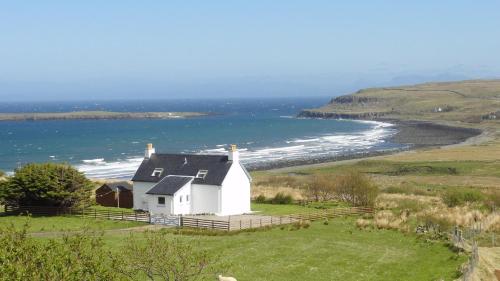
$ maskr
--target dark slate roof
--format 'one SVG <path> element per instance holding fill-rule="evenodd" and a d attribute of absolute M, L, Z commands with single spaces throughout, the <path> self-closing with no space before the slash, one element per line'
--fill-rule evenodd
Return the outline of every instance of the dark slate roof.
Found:
<path fill-rule="evenodd" d="M 233 162 L 229 161 L 227 155 L 203 155 L 181 154 L 152 154 L 149 159 L 144 159 L 131 181 L 157 182 L 167 175 L 174 175 L 195 177 L 199 170 L 208 170 L 208 174 L 203 178 L 195 178 L 193 181 L 194 184 L 221 185 Z M 160 177 L 151 176 L 156 168 L 162 168 L 163 172 Z"/>
<path fill-rule="evenodd" d="M 121 182 L 112 182 L 104 184 L 104 185 L 109 187 L 109 188 L 115 192 L 116 192 L 118 188 L 121 191 L 128 190 L 126 191 L 130 191 L 132 190 L 132 186 L 129 182 L 123 181 L 119 181 Z"/>
<path fill-rule="evenodd" d="M 193 179 L 193 177 L 179 176 L 166 176 L 159 182 L 155 185 L 148 191 L 147 190 L 146 194 L 161 195 L 174 195 L 175 193 L 176 192 Z"/>

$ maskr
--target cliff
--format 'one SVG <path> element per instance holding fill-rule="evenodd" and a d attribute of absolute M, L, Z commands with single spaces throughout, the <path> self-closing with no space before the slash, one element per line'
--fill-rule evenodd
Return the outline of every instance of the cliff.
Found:
<path fill-rule="evenodd" d="M 336 97 L 323 107 L 303 110 L 298 116 L 302 117 L 325 118 L 360 119 L 443 121 L 466 123 L 498 122 L 500 118 L 498 115 L 500 107 L 500 80 L 473 80 L 466 81 L 439 83 L 430 83 L 408 86 L 364 89 L 350 95 Z"/>

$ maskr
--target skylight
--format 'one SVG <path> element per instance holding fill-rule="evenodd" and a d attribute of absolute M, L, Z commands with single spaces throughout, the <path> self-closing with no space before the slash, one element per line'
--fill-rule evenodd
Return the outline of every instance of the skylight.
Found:
<path fill-rule="evenodd" d="M 163 168 L 155 168 L 151 176 L 156 177 L 160 177 L 163 172 Z"/>
<path fill-rule="evenodd" d="M 196 176 L 196 178 L 200 178 L 204 179 L 208 173 L 208 170 L 199 170 Z"/>

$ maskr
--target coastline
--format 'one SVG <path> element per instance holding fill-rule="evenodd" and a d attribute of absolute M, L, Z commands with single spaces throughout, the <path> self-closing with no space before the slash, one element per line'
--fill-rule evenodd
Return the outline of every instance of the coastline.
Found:
<path fill-rule="evenodd" d="M 425 149 L 436 148 L 442 148 L 466 144 L 471 138 L 478 138 L 474 143 L 481 143 L 486 137 L 486 132 L 480 129 L 440 124 L 434 122 L 413 120 L 409 121 L 381 119 L 359 119 L 359 121 L 373 121 L 389 123 L 395 126 L 398 132 L 388 139 L 397 143 L 406 146 L 402 148 L 340 155 L 331 157 L 276 162 L 262 165 L 248 170 L 254 171 L 283 172 L 306 168 L 338 164 L 359 161 L 375 157 Z"/>
<path fill-rule="evenodd" d="M 101 111 L 75 111 L 71 112 L 58 112 L 36 113 L 0 113 L 0 121 L 39 121 L 62 120 L 112 120 L 135 119 L 173 119 L 199 117 L 213 115 L 212 113 L 196 112 L 123 112 Z"/>

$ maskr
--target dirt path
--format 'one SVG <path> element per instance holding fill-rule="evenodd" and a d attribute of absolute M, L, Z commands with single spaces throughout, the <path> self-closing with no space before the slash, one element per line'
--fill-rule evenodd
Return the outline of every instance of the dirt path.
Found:
<path fill-rule="evenodd" d="M 479 247 L 479 262 L 472 276 L 472 280 L 476 281 L 491 280 L 498 280 L 495 276 L 495 270 L 500 270 L 500 247 L 495 247 L 489 248 L 483 247 Z"/>
<path fill-rule="evenodd" d="M 125 234 L 135 232 L 143 232 L 151 230 L 154 231 L 164 228 L 168 227 L 167 226 L 155 225 L 148 225 L 144 226 L 141 226 L 128 228 L 118 229 L 108 229 L 101 232 L 105 234 Z M 32 237 L 42 237 L 46 238 L 53 237 L 60 237 L 66 234 L 74 234 L 83 233 L 83 231 L 57 231 L 55 232 L 36 232 L 30 233 L 28 234 Z M 101 231 L 98 230 L 97 233 L 100 233 Z"/>

